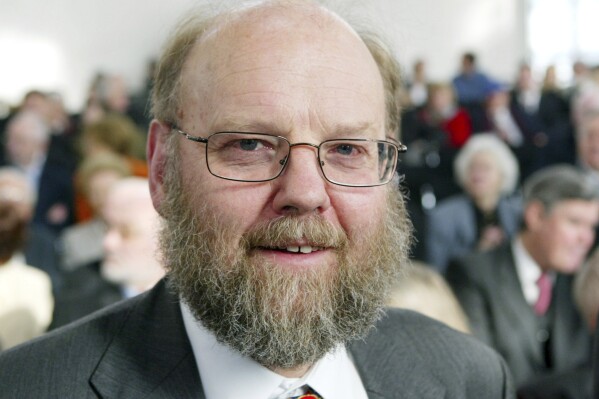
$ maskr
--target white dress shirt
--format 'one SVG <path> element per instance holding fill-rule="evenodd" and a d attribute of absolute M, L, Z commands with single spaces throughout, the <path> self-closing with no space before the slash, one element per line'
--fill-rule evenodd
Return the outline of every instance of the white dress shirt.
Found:
<path fill-rule="evenodd" d="M 530 255 L 524 246 L 520 238 L 517 238 L 512 241 L 512 250 L 515 262 L 516 269 L 525 298 L 529 305 L 534 306 L 540 294 L 540 291 L 537 282 L 541 274 L 541 268 Z M 553 279 L 552 275 L 549 277 Z"/>
<path fill-rule="evenodd" d="M 322 358 L 301 378 L 286 378 L 268 369 L 216 340 L 215 336 L 197 321 L 186 304 L 180 301 L 185 328 L 191 344 L 202 383 L 203 389 L 207 399 L 282 399 L 302 393 L 299 388 L 307 384 L 325 399 L 368 399 L 359 375 L 344 346 L 340 346 Z"/>

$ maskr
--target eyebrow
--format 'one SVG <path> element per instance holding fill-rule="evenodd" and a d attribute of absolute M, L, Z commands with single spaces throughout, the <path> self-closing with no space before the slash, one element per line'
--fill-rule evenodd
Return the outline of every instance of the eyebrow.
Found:
<path fill-rule="evenodd" d="M 217 132 L 232 131 L 262 133 L 266 133 L 278 135 L 285 135 L 293 131 L 292 124 L 281 124 L 270 121 L 255 121 L 241 122 L 234 118 L 226 118 L 217 124 L 211 133 Z M 325 126 L 325 138 L 358 138 L 373 134 L 376 130 L 372 123 L 368 122 L 357 122 L 359 123 L 345 124 L 341 123 L 329 126 Z"/>

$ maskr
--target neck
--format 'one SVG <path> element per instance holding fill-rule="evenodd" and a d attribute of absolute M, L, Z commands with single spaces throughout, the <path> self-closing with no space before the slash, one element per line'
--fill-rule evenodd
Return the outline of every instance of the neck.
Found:
<path fill-rule="evenodd" d="M 488 213 L 494 211 L 496 208 L 498 201 L 498 197 L 494 197 L 486 196 L 488 197 L 484 197 L 474 198 L 474 200 L 475 204 L 479 210 L 480 210 L 484 213 Z"/>
<path fill-rule="evenodd" d="M 532 237 L 530 232 L 524 231 L 519 236 L 521 240 L 523 246 L 530 256 L 536 263 L 540 267 L 541 271 L 546 271 L 543 265 L 542 259 L 541 259 L 534 243 L 534 238 Z"/>
<path fill-rule="evenodd" d="M 309 370 L 312 365 L 302 365 L 297 367 L 289 368 L 272 368 L 271 370 L 280 375 L 287 378 L 300 378 L 304 376 Z"/>

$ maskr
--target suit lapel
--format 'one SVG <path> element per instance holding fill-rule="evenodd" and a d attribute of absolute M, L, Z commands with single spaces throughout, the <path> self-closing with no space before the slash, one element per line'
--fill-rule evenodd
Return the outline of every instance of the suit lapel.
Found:
<path fill-rule="evenodd" d="M 505 310 L 510 313 L 509 320 L 515 320 L 522 330 L 521 338 L 529 342 L 521 342 L 522 349 L 527 352 L 527 356 L 532 357 L 537 364 L 544 362 L 540 346 L 536 340 L 537 334 L 537 318 L 533 310 L 526 300 L 523 291 L 516 269 L 515 260 L 509 244 L 506 251 L 502 253 L 501 266 L 499 267 L 500 273 L 500 284 L 497 285 L 502 288 L 499 294 L 501 297 L 497 303 L 501 303 Z"/>
<path fill-rule="evenodd" d="M 385 335 L 378 333 L 376 329 L 364 340 L 354 341 L 348 347 L 369 399 L 383 399 L 391 397 L 428 398 L 445 398 L 445 391 L 441 382 L 435 381 L 436 377 L 430 373 L 429 369 L 423 367 L 423 363 L 410 361 L 414 357 L 411 348 L 402 347 L 401 330 L 395 335 L 393 340 L 385 339 Z M 422 376 L 426 376 L 427 381 L 422 380 Z M 397 359 L 402 359 L 398 363 Z"/>
<path fill-rule="evenodd" d="M 170 293 L 163 280 L 135 306 L 121 329 L 114 337 L 89 381 L 102 398 L 120 397 L 195 398 L 204 398 L 198 371 L 182 320 L 177 297 Z"/>

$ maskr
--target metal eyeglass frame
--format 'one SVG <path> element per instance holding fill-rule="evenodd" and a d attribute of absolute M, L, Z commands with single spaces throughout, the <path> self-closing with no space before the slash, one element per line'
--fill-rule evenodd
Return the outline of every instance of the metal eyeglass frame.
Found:
<path fill-rule="evenodd" d="M 387 140 L 367 139 L 358 139 L 354 138 L 348 139 L 336 139 L 326 140 L 317 145 L 305 142 L 292 143 L 286 138 L 282 136 L 264 133 L 232 131 L 221 131 L 213 133 L 206 138 L 192 135 L 182 130 L 175 123 L 168 123 L 171 129 L 182 135 L 187 139 L 191 141 L 206 144 L 206 152 L 205 157 L 208 170 L 213 176 L 226 180 L 252 183 L 257 182 L 265 182 L 274 180 L 280 176 L 285 169 L 291 154 L 291 148 L 297 146 L 308 146 L 316 149 L 318 162 L 323 177 L 329 182 L 336 185 L 350 187 L 374 187 L 387 184 L 392 180 L 393 174 L 385 181 L 375 184 L 370 184 L 366 185 L 341 183 L 331 180 L 327 175 L 323 168 L 324 163 L 320 158 L 320 147 L 327 142 L 347 140 L 354 141 L 384 143 L 390 145 L 396 150 L 396 155 L 394 164 L 392 169 L 395 170 L 399 157 L 399 153 L 403 153 L 407 151 L 407 147 L 400 142 L 396 143 Z M 274 137 L 286 141 L 290 147 L 286 157 L 279 161 L 282 166 L 281 170 L 272 178 L 256 180 L 238 179 L 220 176 L 212 171 L 208 159 L 208 142 L 211 136 L 222 133 L 243 134 L 253 134 L 251 135 Z"/>

